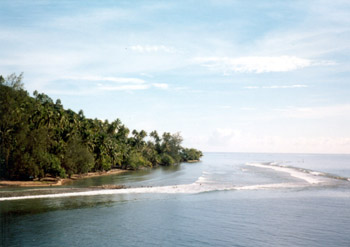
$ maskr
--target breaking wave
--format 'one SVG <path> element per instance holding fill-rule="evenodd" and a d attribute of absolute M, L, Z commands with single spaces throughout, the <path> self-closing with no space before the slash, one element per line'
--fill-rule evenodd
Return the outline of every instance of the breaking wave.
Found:
<path fill-rule="evenodd" d="M 322 180 L 317 176 L 319 175 L 304 172 L 296 169 L 295 168 L 279 166 L 279 165 L 272 163 L 265 164 L 261 163 L 248 163 L 245 165 L 263 168 L 271 169 L 282 172 L 288 173 L 293 177 L 295 177 L 305 181 L 310 184 L 318 184 L 322 182 Z"/>
<path fill-rule="evenodd" d="M 350 181 L 350 178 L 344 177 L 339 176 L 327 173 L 300 168 L 296 167 L 279 165 L 279 164 L 275 162 L 270 162 L 272 163 L 246 163 L 246 165 L 251 166 L 263 168 L 272 169 L 281 172 L 289 173 L 291 176 L 305 181 L 310 184 L 318 184 L 327 182 L 330 179 L 342 180 L 346 181 Z"/>
<path fill-rule="evenodd" d="M 230 183 L 224 183 L 221 181 L 211 179 L 211 173 L 204 171 L 200 177 L 193 183 L 189 184 L 174 185 L 166 186 L 142 187 L 134 188 L 112 189 L 95 190 L 79 192 L 62 193 L 52 194 L 34 195 L 11 197 L 4 197 L 0 198 L 0 201 L 32 199 L 57 198 L 105 195 L 132 194 L 145 194 L 150 193 L 157 194 L 194 194 L 206 192 L 230 190 L 252 190 L 275 189 L 299 188 L 307 186 L 324 184 L 331 179 L 337 179 L 349 181 L 349 178 L 341 177 L 334 175 L 310 170 L 288 166 L 282 166 L 275 163 L 247 163 L 246 166 L 252 166 L 261 168 L 272 169 L 279 172 L 284 172 L 289 174 L 293 177 L 300 179 L 307 183 L 297 183 L 299 182 L 261 184 L 237 186 Z"/>
<path fill-rule="evenodd" d="M 291 188 L 300 187 L 300 185 L 289 183 L 266 184 L 256 185 L 240 186 L 210 185 L 206 185 L 195 182 L 196 183 L 188 184 L 167 186 L 149 187 L 118 189 L 99 190 L 79 192 L 64 193 L 54 194 L 34 195 L 14 197 L 6 197 L 0 198 L 0 201 L 32 199 L 56 198 L 90 196 L 103 195 L 133 194 L 145 194 L 150 193 L 157 194 L 196 194 L 206 192 L 218 191 L 231 190 L 255 190 L 268 189 Z"/>

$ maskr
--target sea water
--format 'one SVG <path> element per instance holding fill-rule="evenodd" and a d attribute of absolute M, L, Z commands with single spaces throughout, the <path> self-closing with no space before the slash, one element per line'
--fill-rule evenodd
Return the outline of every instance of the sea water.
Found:
<path fill-rule="evenodd" d="M 269 154 L 227 153 L 206 153 L 201 162 L 154 169 L 82 180 L 65 187 L 64 193 L 60 192 L 61 188 L 54 188 L 56 193 L 0 198 L 1 246 L 350 246 L 350 155 Z M 86 190 L 78 192 L 67 192 L 67 189 L 96 187 L 105 184 L 114 184 L 125 185 L 126 189 L 112 190 Z M 38 188 L 25 188 L 30 192 Z"/>

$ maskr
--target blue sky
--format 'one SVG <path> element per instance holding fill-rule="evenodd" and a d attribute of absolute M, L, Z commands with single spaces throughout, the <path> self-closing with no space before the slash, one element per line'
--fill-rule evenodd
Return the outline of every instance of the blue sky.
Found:
<path fill-rule="evenodd" d="M 119 118 L 131 129 L 137 129 L 180 132 L 185 139 L 184 144 L 206 151 L 328 153 L 350 153 L 350 1 L 204 1 L 30 1 L 2 0 L 0 4 L 0 75 L 24 72 L 25 87 L 31 93 L 35 90 L 46 93 L 55 100 L 60 98 L 65 107 L 77 111 L 82 109 L 87 117 L 112 120 Z"/>

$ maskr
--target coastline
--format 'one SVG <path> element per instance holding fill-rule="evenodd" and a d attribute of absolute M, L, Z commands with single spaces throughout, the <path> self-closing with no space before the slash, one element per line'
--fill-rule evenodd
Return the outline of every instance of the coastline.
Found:
<path fill-rule="evenodd" d="M 88 178 L 103 176 L 119 174 L 126 172 L 127 172 L 127 170 L 117 169 L 112 169 L 108 171 L 92 172 L 91 172 L 84 174 L 75 174 L 70 177 L 72 178 L 58 178 L 46 177 L 36 181 L 16 181 L 4 180 L 0 180 L 0 188 L 13 187 L 44 187 L 61 186 L 69 183 L 73 181 Z"/>
<path fill-rule="evenodd" d="M 184 163 L 197 163 L 201 161 L 199 160 L 189 160 Z"/>

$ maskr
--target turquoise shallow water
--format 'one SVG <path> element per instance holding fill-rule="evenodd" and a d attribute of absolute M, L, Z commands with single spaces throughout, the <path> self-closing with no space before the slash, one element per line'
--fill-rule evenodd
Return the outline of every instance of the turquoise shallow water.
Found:
<path fill-rule="evenodd" d="M 94 195 L 74 193 L 66 196 L 57 195 L 53 198 L 25 199 L 6 201 L 0 201 L 1 246 L 350 246 L 350 182 L 346 179 L 350 178 L 350 155 L 257 154 L 225 153 L 206 153 L 201 163 L 183 164 L 178 166 L 130 173 L 117 176 L 100 177 L 82 180 L 71 186 L 80 188 L 105 184 L 125 184 L 129 189 L 107 192 L 103 190 Z"/>

